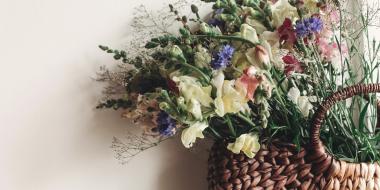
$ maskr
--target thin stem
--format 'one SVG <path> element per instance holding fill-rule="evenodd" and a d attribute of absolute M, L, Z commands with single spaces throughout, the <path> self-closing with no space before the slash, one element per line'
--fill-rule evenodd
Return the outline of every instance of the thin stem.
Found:
<path fill-rule="evenodd" d="M 235 36 L 230 36 L 218 35 L 214 36 L 210 35 L 192 35 L 192 37 L 201 39 L 203 38 L 207 38 L 223 40 L 239 41 L 245 43 L 246 43 L 252 46 L 253 47 L 255 47 L 260 44 L 259 43 L 255 43 L 251 41 L 241 37 Z"/>
<path fill-rule="evenodd" d="M 235 136 L 236 138 L 236 131 L 232 123 L 231 119 L 229 115 L 226 115 L 225 119 L 230 130 L 234 138 Z"/>
<path fill-rule="evenodd" d="M 248 124 L 253 128 L 256 127 L 256 125 L 251 121 L 252 120 L 240 113 L 238 113 L 237 116 Z"/>
<path fill-rule="evenodd" d="M 205 81 L 206 84 L 209 84 L 210 80 L 211 80 L 209 76 L 207 75 L 198 68 L 192 65 L 187 63 L 186 59 L 183 57 L 182 56 L 179 60 L 179 61 L 182 65 L 191 69 L 201 75 L 201 76 Z"/>

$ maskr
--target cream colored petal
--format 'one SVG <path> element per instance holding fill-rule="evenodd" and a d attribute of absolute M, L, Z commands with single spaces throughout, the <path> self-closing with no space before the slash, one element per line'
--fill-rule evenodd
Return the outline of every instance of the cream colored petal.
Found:
<path fill-rule="evenodd" d="M 216 88 L 217 92 L 217 97 L 221 97 L 222 95 L 223 85 L 225 77 L 223 73 L 223 71 L 219 70 L 214 74 L 214 75 L 213 79 L 211 81 L 212 85 Z"/>
<path fill-rule="evenodd" d="M 246 39 L 252 42 L 253 43 L 259 43 L 259 38 L 258 38 L 256 30 L 254 28 L 247 24 L 242 24 L 240 29 L 241 35 L 244 39 Z"/>
<path fill-rule="evenodd" d="M 234 143 L 229 143 L 227 147 L 227 149 L 231 151 L 236 154 L 240 153 L 241 151 L 247 156 L 251 158 L 253 158 L 258 151 L 259 151 L 260 147 L 258 136 L 256 134 L 250 133 L 252 134 L 244 134 L 237 138 Z"/>
<path fill-rule="evenodd" d="M 292 87 L 289 91 L 287 95 L 287 96 L 289 99 L 290 100 L 295 104 L 298 104 L 298 98 L 299 98 L 301 93 L 300 92 L 298 88 L 294 87 Z"/>
<path fill-rule="evenodd" d="M 181 140 L 183 144 L 186 148 L 188 148 L 192 147 L 195 142 L 197 138 L 199 138 L 203 139 L 204 137 L 203 132 L 208 126 L 209 125 L 205 122 L 197 122 L 193 124 L 188 128 L 187 128 L 182 131 Z"/>
<path fill-rule="evenodd" d="M 262 34 L 264 32 L 268 30 L 262 23 L 262 22 L 259 21 L 255 19 L 250 16 L 248 17 L 247 17 L 245 21 L 246 23 L 247 24 L 251 26 L 256 30 L 258 34 Z"/>
<path fill-rule="evenodd" d="M 189 103 L 188 107 L 188 111 L 198 120 L 202 120 L 202 115 L 201 106 L 200 102 L 193 98 L 192 98 Z"/>
<path fill-rule="evenodd" d="M 313 108 L 313 105 L 309 102 L 309 98 L 306 96 L 303 96 L 299 97 L 298 101 L 298 105 L 300 109 L 300 110 L 304 117 L 308 117 L 311 109 Z"/>

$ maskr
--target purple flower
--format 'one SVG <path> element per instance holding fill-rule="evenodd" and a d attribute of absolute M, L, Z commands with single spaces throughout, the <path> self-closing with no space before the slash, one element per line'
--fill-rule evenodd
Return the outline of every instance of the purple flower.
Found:
<path fill-rule="evenodd" d="M 231 62 L 231 60 L 233 56 L 235 50 L 236 49 L 229 45 L 224 45 L 218 53 L 214 54 L 211 64 L 211 67 L 214 69 L 218 69 L 227 67 Z"/>
<path fill-rule="evenodd" d="M 317 17 L 311 17 L 309 20 L 309 27 L 312 32 L 321 32 L 323 28 L 323 23 L 321 19 Z"/>
<path fill-rule="evenodd" d="M 157 127 L 159 134 L 166 137 L 173 136 L 175 132 L 176 124 L 175 120 L 170 117 L 169 114 L 163 111 L 161 111 L 158 115 L 156 122 L 157 122 Z"/>
<path fill-rule="evenodd" d="M 218 26 L 220 27 L 223 26 L 224 22 L 216 18 L 213 18 L 209 20 L 208 23 L 210 25 L 215 27 Z"/>
<path fill-rule="evenodd" d="M 296 32 L 298 37 L 303 38 L 308 36 L 314 33 L 316 33 L 320 32 L 323 28 L 323 23 L 321 19 L 317 17 L 313 17 L 297 21 L 296 26 Z"/>
<path fill-rule="evenodd" d="M 222 8 L 220 9 L 216 9 L 214 13 L 214 15 L 208 22 L 209 25 L 216 27 L 216 26 L 223 27 L 224 23 L 223 21 L 217 18 L 220 15 L 224 12 L 224 9 Z"/>

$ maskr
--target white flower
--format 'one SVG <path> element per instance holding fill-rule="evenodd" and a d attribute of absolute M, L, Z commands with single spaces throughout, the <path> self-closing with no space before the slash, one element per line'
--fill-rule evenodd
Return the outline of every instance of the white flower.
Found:
<path fill-rule="evenodd" d="M 221 70 L 219 70 L 215 72 L 212 80 L 211 81 L 212 85 L 217 89 L 217 97 L 221 97 L 222 95 L 222 89 L 225 77 L 223 71 Z"/>
<path fill-rule="evenodd" d="M 227 149 L 231 151 L 236 154 L 239 154 L 241 151 L 245 153 L 244 154 L 250 158 L 253 158 L 260 148 L 259 139 L 257 135 L 252 133 L 248 134 L 244 134 L 237 138 L 235 142 L 234 143 L 230 143 L 228 144 Z"/>
<path fill-rule="evenodd" d="M 285 20 L 287 18 L 291 18 L 289 19 L 294 20 L 294 18 L 298 17 L 297 8 L 292 6 L 289 2 L 288 0 L 278 0 L 271 8 L 272 12 L 273 22 L 272 24 L 277 28 L 281 26 Z"/>
<path fill-rule="evenodd" d="M 260 36 L 262 46 L 267 50 L 270 57 L 271 62 L 273 63 L 274 67 L 281 71 L 284 70 L 284 63 L 282 59 L 283 55 L 284 56 L 281 52 L 279 40 L 279 35 L 277 31 L 276 32 L 272 32 L 266 31 Z"/>
<path fill-rule="evenodd" d="M 254 28 L 247 24 L 242 24 L 240 29 L 241 33 L 240 35 L 245 39 L 246 39 L 252 42 L 253 43 L 259 43 L 259 38 L 258 38 L 256 30 Z"/>
<path fill-rule="evenodd" d="M 175 76 L 171 79 L 178 84 L 178 87 L 181 95 L 185 98 L 186 102 L 190 102 L 191 98 L 196 100 L 202 105 L 206 107 L 210 107 L 210 106 L 213 101 L 212 97 L 211 99 L 211 95 L 212 87 L 210 86 L 204 87 L 198 82 L 196 78 L 188 76 L 181 76 L 177 77 Z"/>
<path fill-rule="evenodd" d="M 301 112 L 304 117 L 308 117 L 311 109 L 313 108 L 313 105 L 311 104 L 308 96 L 301 96 L 301 93 L 298 88 L 294 87 L 292 87 L 289 91 L 287 97 L 288 95 L 289 100 L 290 100 L 299 107 L 299 108 Z"/>
<path fill-rule="evenodd" d="M 306 96 L 300 96 L 298 100 L 298 105 L 304 117 L 308 117 L 311 109 L 313 108 L 313 106 L 310 102 L 308 97 Z"/>
<path fill-rule="evenodd" d="M 187 107 L 189 112 L 192 113 L 193 116 L 198 120 L 202 120 L 203 117 L 202 116 L 201 106 L 200 102 L 193 98 L 191 98 L 189 103 Z"/>
<path fill-rule="evenodd" d="M 274 67 L 281 71 L 283 71 L 285 66 L 280 53 L 279 44 L 278 46 L 276 45 L 272 46 L 266 41 L 262 41 L 262 45 L 267 51 L 269 55 L 270 59 L 270 60 L 273 64 Z"/>
<path fill-rule="evenodd" d="M 188 128 L 184 129 L 181 136 L 181 140 L 183 144 L 186 148 L 188 148 L 192 147 L 196 140 L 196 138 L 204 138 L 203 132 L 208 126 L 209 125 L 205 122 L 197 122 L 193 124 Z"/>
<path fill-rule="evenodd" d="M 289 100 L 291 100 L 294 104 L 298 104 L 298 100 L 300 96 L 301 93 L 300 92 L 298 88 L 294 87 L 292 87 L 288 92 L 287 97 L 288 95 Z"/>

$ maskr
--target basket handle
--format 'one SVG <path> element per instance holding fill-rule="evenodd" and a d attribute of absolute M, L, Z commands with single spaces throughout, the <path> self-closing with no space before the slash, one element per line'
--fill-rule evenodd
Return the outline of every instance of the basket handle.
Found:
<path fill-rule="evenodd" d="M 313 150 L 325 152 L 325 149 L 320 139 L 320 131 L 322 124 L 326 117 L 328 110 L 335 104 L 340 101 L 345 100 L 354 96 L 359 95 L 367 95 L 370 93 L 379 93 L 380 91 L 380 84 L 360 84 L 348 87 L 347 87 L 339 91 L 334 93 L 322 102 L 314 116 L 314 117 L 311 129 L 311 134 L 310 145 Z M 378 105 L 378 110 L 379 108 L 379 102 Z"/>

